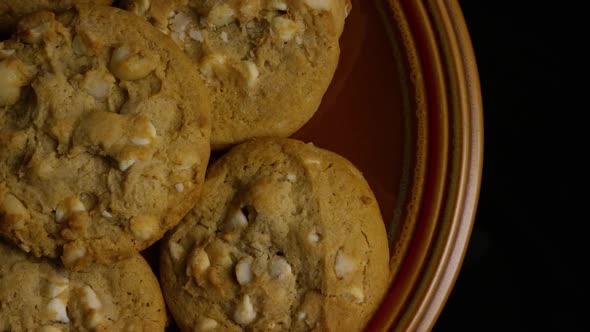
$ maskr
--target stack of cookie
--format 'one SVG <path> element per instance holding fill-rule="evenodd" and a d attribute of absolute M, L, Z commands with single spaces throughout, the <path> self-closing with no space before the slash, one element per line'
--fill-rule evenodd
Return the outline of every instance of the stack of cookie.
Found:
<path fill-rule="evenodd" d="M 338 43 L 350 5 L 346 0 L 131 0 L 113 4 L 104 0 L 86 1 L 0 0 L 0 33 L 6 36 L 0 43 L 0 287 L 0 331 L 163 331 L 168 324 L 184 331 L 249 330 L 362 330 L 378 307 L 389 282 L 388 245 L 378 205 L 362 174 L 347 160 L 331 152 L 288 138 L 312 117 L 332 79 L 340 53 Z M 150 248 L 158 249 L 152 260 L 157 276 L 141 254 Z M 222 156 L 214 163 L 209 162 L 212 149 Z"/>

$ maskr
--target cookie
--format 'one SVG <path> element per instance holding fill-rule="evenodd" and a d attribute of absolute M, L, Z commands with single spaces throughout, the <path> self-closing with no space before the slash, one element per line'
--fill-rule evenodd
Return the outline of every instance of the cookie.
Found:
<path fill-rule="evenodd" d="M 123 6 L 148 20 L 177 43 L 193 61 L 206 81 L 212 98 L 212 132 L 211 141 L 213 149 L 220 149 L 253 137 L 274 136 L 288 137 L 304 125 L 318 109 L 323 96 L 331 81 L 339 60 L 339 38 L 343 30 L 345 17 L 350 9 L 350 0 L 130 0 L 126 0 Z"/>
<path fill-rule="evenodd" d="M 375 198 L 363 176 L 350 162 L 331 152 L 292 139 L 258 139 L 236 146 L 212 165 L 209 171 L 201 200 L 177 228 L 162 241 L 160 275 L 165 299 L 174 318 L 183 331 L 203 331 L 216 328 L 231 331 L 247 330 L 264 331 L 359 331 L 366 325 L 386 292 L 389 279 L 388 266 L 389 258 L 385 227 Z"/>
<path fill-rule="evenodd" d="M 8 244 L 0 241 L 0 316 L 0 331 L 40 331 L 47 332 L 70 331 L 164 331 L 166 320 L 166 309 L 158 281 L 146 261 L 139 254 L 110 266 L 94 265 L 77 272 L 65 270 L 46 259 L 35 258 Z"/>
<path fill-rule="evenodd" d="M 112 4 L 113 0 L 0 0 L 0 35 L 8 35 L 14 27 L 20 17 L 42 10 L 63 11 L 72 7 L 75 2 L 87 2 L 108 5 Z"/>
<path fill-rule="evenodd" d="M 66 267 L 75 268 L 89 262 L 109 263 L 130 256 L 157 241 L 189 211 L 200 193 L 210 152 L 210 106 L 204 84 L 191 62 L 172 41 L 143 20 L 128 12 L 108 6 L 81 5 L 76 9 L 57 15 L 50 12 L 38 12 L 20 20 L 16 37 L 0 44 L 0 211 L 0 235 L 37 256 L 60 257 Z"/>

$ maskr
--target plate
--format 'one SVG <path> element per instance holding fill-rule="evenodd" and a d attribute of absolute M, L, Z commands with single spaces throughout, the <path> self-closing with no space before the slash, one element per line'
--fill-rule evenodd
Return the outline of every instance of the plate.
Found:
<path fill-rule="evenodd" d="M 390 290 L 368 328 L 372 331 L 391 330 L 399 331 L 428 330 L 432 328 L 454 284 L 466 250 L 472 227 L 480 188 L 483 156 L 483 128 L 481 95 L 476 63 L 469 34 L 457 0 L 354 0 L 341 41 L 341 57 L 338 69 L 318 112 L 294 137 L 341 154 L 353 162 L 362 171 L 376 195 L 385 221 L 390 243 Z"/>

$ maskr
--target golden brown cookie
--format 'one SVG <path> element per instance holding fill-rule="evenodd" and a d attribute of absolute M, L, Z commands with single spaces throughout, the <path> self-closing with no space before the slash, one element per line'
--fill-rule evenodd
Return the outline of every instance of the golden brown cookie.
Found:
<path fill-rule="evenodd" d="M 363 176 L 350 162 L 331 152 L 292 139 L 259 139 L 236 146 L 214 164 L 209 171 L 201 200 L 178 227 L 168 235 L 162 245 L 160 275 L 165 298 L 172 314 L 183 331 L 227 330 L 282 331 L 360 331 L 373 315 L 387 289 L 388 281 L 388 246 L 385 229 L 377 202 Z"/>
<path fill-rule="evenodd" d="M 339 60 L 339 41 L 350 6 L 349 0 L 125 0 L 123 6 L 148 20 L 177 43 L 194 62 L 207 82 L 212 98 L 212 146 L 216 149 L 241 142 L 252 137 L 273 136 L 289 136 L 305 124 L 317 110 L 324 94 L 331 81 Z"/>
<path fill-rule="evenodd" d="M 35 258 L 0 240 L 0 331 L 40 331 L 44 332 L 75 331 L 163 331 L 166 323 L 166 311 L 158 281 L 146 261 L 139 254 L 110 266 L 93 265 L 76 272 L 61 269 L 49 260 Z"/>
<path fill-rule="evenodd" d="M 111 5 L 114 0 L 0 0 L 0 36 L 7 35 L 12 32 L 19 18 L 27 14 L 30 14 L 41 10 L 64 11 L 72 7 L 76 2 L 79 3 L 83 2 L 107 5 Z"/>
<path fill-rule="evenodd" d="M 91 261 L 107 263 L 127 257 L 157 241 L 188 212 L 199 195 L 209 157 L 210 107 L 202 80 L 189 60 L 172 41 L 143 20 L 128 12 L 108 6 L 79 5 L 78 9 L 55 15 L 50 12 L 39 12 L 21 19 L 15 37 L 0 44 L 0 196 L 0 235 L 37 256 L 60 257 L 67 267 L 74 267 Z"/>

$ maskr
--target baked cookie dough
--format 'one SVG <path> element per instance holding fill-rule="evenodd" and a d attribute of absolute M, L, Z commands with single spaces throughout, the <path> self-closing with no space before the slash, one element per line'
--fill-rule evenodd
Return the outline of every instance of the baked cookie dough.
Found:
<path fill-rule="evenodd" d="M 20 17 L 41 10 L 63 11 L 72 7 L 77 2 L 84 2 L 108 5 L 112 4 L 113 0 L 0 0 L 0 36 L 9 34 L 14 27 Z"/>
<path fill-rule="evenodd" d="M 389 258 L 385 227 L 375 197 L 361 174 L 350 162 L 331 152 L 292 139 L 259 139 L 236 146 L 214 164 L 209 171 L 201 200 L 177 228 L 162 243 L 160 274 L 165 299 L 174 318 L 183 331 L 225 330 L 230 331 L 361 331 L 374 313 L 387 289 L 389 279 L 388 264 Z"/>
<path fill-rule="evenodd" d="M 0 44 L 0 235 L 37 256 L 60 257 L 66 267 L 75 268 L 89 262 L 107 263 L 128 257 L 158 240 L 188 212 L 200 194 L 210 151 L 210 106 L 202 80 L 189 60 L 172 41 L 143 20 L 126 11 L 106 6 L 79 5 L 76 9 L 55 16 L 52 12 L 38 12 L 21 19 L 15 37 Z"/>
<path fill-rule="evenodd" d="M 146 261 L 139 254 L 109 266 L 97 265 L 75 272 L 62 269 L 46 259 L 35 258 L 8 244 L 0 241 L 0 327 L 0 331 L 39 331 L 43 332 L 76 331 L 164 331 L 166 320 L 166 311 L 158 281 Z"/>
<path fill-rule="evenodd" d="M 311 118 L 318 108 L 322 98 L 331 81 L 339 59 L 339 38 L 343 30 L 345 18 L 351 8 L 349 0 L 125 0 L 122 6 L 146 18 L 155 26 L 174 40 L 194 62 L 207 83 L 212 99 L 212 148 L 219 149 L 254 137 L 273 136 L 288 136 L 300 128 Z"/>

